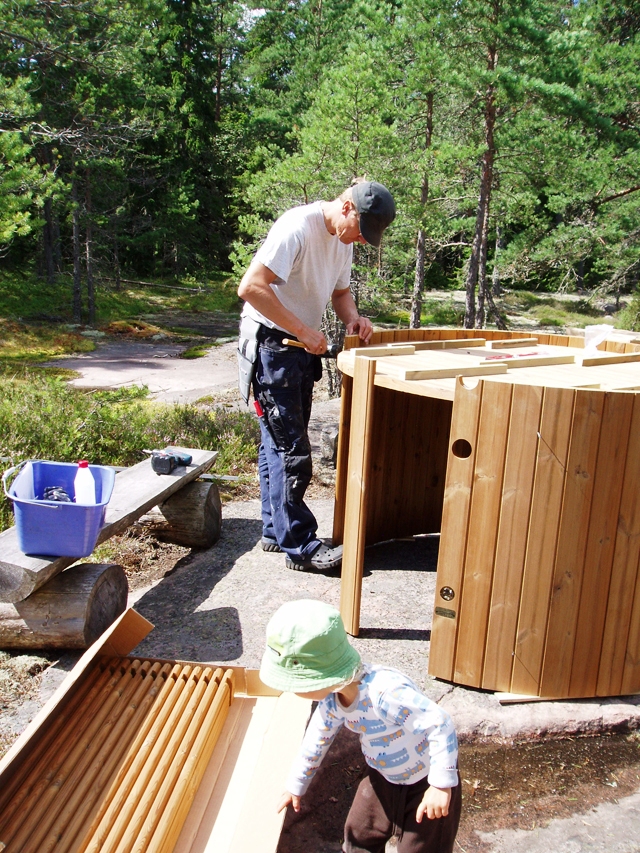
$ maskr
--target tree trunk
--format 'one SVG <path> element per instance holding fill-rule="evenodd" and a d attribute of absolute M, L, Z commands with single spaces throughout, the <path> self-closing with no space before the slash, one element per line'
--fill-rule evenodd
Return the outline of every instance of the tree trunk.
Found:
<path fill-rule="evenodd" d="M 54 284 L 56 272 L 54 260 L 54 234 L 53 211 L 53 204 L 51 198 L 47 198 L 44 203 L 44 219 L 45 219 L 43 231 L 43 251 L 45 267 L 46 280 L 49 285 Z"/>
<path fill-rule="evenodd" d="M 16 604 L 0 604 L 0 648 L 30 648 L 34 649 L 55 648 L 87 648 L 105 631 L 126 608 L 128 592 L 127 579 L 123 567 L 113 564 L 78 564 L 61 573 L 27 598 Z"/>
<path fill-rule="evenodd" d="M 487 89 L 485 100 L 485 149 L 482 160 L 481 181 L 474 236 L 465 285 L 466 295 L 464 328 L 473 328 L 476 324 L 475 297 L 483 255 L 486 263 L 486 247 L 495 155 L 494 132 L 496 119 L 495 86 L 491 83 Z M 488 72 L 494 72 L 497 65 L 497 50 L 491 46 L 488 50 L 487 61 Z"/>
<path fill-rule="evenodd" d="M 410 328 L 419 328 L 421 324 L 422 296 L 424 290 L 425 258 L 426 251 L 425 246 L 425 231 L 419 227 L 416 244 L 416 263 L 410 315 Z M 433 127 L 433 108 L 434 98 L 433 93 L 427 93 L 427 115 L 425 135 L 425 150 L 429 149 L 432 141 Z M 429 187 L 427 174 L 424 174 L 421 189 L 421 202 L 423 209 L 428 200 Z"/>
<path fill-rule="evenodd" d="M 85 171 L 85 212 L 86 218 L 85 241 L 85 252 L 87 284 L 88 314 L 88 321 L 90 325 L 94 325 L 96 316 L 95 305 L 95 295 L 93 269 L 92 240 L 92 206 L 90 176 L 89 170 Z"/>
<path fill-rule="evenodd" d="M 115 290 L 120 292 L 121 286 L 121 274 L 119 258 L 119 246 L 117 234 L 114 237 L 114 263 L 115 285 Z"/>
<path fill-rule="evenodd" d="M 78 323 L 82 322 L 81 279 L 80 238 L 80 214 L 78 196 L 77 180 L 74 174 L 72 181 L 72 194 L 73 212 L 72 216 L 73 226 L 73 314 L 74 322 Z"/>
<path fill-rule="evenodd" d="M 482 234 L 478 267 L 478 292 L 479 296 L 478 303 L 478 311 L 476 319 L 476 327 L 482 329 L 485 324 L 485 298 L 487 294 L 486 266 L 487 254 L 488 230 L 489 208 L 487 204 L 483 221 Z"/>
<path fill-rule="evenodd" d="M 416 264 L 412 297 L 409 328 L 414 329 L 420 328 L 421 323 L 422 297 L 424 286 L 425 258 L 425 233 L 420 227 L 418 230 L 416 252 Z"/>
<path fill-rule="evenodd" d="M 505 244 L 499 223 L 496 226 L 496 236 L 494 256 L 494 262 L 492 274 L 492 296 L 497 297 L 501 295 L 502 291 L 501 285 L 500 270 L 498 262 L 499 255 Z"/>
<path fill-rule="evenodd" d="M 209 548 L 220 538 L 222 519 L 220 498 L 218 488 L 215 483 L 198 481 L 185 486 L 167 500 L 143 515 L 137 522 L 140 527 L 162 541 L 195 548 Z"/>

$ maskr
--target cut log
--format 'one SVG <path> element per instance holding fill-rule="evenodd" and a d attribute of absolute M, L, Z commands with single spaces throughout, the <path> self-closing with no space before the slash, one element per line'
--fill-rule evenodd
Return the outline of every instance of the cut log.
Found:
<path fill-rule="evenodd" d="M 218 487 L 215 483 L 198 481 L 189 484 L 141 517 L 136 525 L 163 541 L 194 548 L 209 548 L 220 538 L 222 520 L 221 503 Z"/>
<path fill-rule="evenodd" d="M 84 563 L 72 567 L 56 576 L 29 597 L 16 604 L 0 604 L 0 649 L 29 648 L 33 649 L 56 648 L 88 648 L 126 609 L 128 590 L 127 578 L 123 568 L 116 564 L 94 564 Z"/>

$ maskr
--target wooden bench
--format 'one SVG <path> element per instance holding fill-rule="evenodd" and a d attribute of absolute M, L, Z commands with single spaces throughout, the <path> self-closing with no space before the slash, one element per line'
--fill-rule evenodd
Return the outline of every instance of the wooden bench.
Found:
<path fill-rule="evenodd" d="M 16 527 L 0 533 L 0 648 L 86 647 L 92 643 L 125 609 L 128 589 L 124 569 L 110 564 L 79 564 L 67 569 L 77 561 L 73 558 L 25 555 L 18 547 Z M 144 516 L 161 537 L 171 527 L 180 543 L 203 548 L 203 540 L 189 541 L 188 526 L 194 515 L 193 505 L 197 504 L 201 513 L 208 507 L 209 514 L 219 518 L 220 508 L 215 484 L 193 482 L 213 465 L 218 452 L 195 449 L 179 448 L 192 456 L 192 465 L 175 468 L 171 474 L 159 475 L 152 470 L 149 458 L 117 473 L 111 499 L 107 507 L 105 523 L 98 536 L 97 545 L 124 531 Z"/>

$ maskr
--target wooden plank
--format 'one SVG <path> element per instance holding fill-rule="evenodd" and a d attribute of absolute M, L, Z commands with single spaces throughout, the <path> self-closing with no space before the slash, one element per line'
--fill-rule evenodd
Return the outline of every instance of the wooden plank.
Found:
<path fill-rule="evenodd" d="M 383 356 L 389 357 L 403 355 L 411 355 L 416 351 L 416 347 L 412 343 L 411 345 L 403 344 L 390 344 L 386 346 L 375 346 L 360 347 L 349 350 L 349 355 L 354 357 L 361 356 L 375 358 Z"/>
<path fill-rule="evenodd" d="M 452 402 L 454 398 L 456 381 L 455 377 L 436 380 L 421 380 L 406 382 L 395 377 L 383 374 L 375 374 L 375 386 L 411 395 L 435 398 Z M 498 374 L 491 377 L 502 376 L 502 374 Z"/>
<path fill-rule="evenodd" d="M 336 475 L 333 526 L 333 545 L 342 544 L 344 536 L 344 525 L 347 479 L 347 471 L 350 436 L 350 421 L 351 417 L 353 381 L 351 376 L 344 374 L 342 378 L 340 418 L 339 424 L 338 443 L 336 461 Z"/>
<path fill-rule="evenodd" d="M 490 689 L 504 690 L 510 688 L 511 682 L 516 631 L 521 597 L 535 468 L 535 464 L 543 395 L 543 388 L 536 386 L 516 386 L 513 392 L 507 444 L 497 547 L 495 560 L 494 577 L 487 634 L 483 684 Z"/>
<path fill-rule="evenodd" d="M 227 721 L 220 735 L 196 798 L 173 853 L 235 853 L 239 851 L 255 851 L 261 853 L 276 853 L 285 812 L 278 813 L 276 807 L 285 785 L 286 777 L 299 746 L 310 711 L 310 702 L 290 694 L 284 694 L 278 698 L 236 699 L 231 707 Z"/>
<path fill-rule="evenodd" d="M 528 539 L 523 582 L 521 605 L 517 630 L 512 681 L 510 692 L 531 694 L 538 693 L 545 642 L 551 584 L 555 563 L 555 555 L 573 410 L 574 392 L 566 389 L 545 389 L 544 393 Z"/>
<path fill-rule="evenodd" d="M 616 533 L 611 577 L 598 677 L 597 695 L 613 695 L 640 691 L 640 660 L 638 638 L 640 627 L 640 617 L 637 609 L 640 604 L 639 563 L 640 557 L 640 444 L 640 394 L 634 398 L 619 514 Z"/>
<path fill-rule="evenodd" d="M 573 354 L 569 353 L 565 355 L 560 355 L 556 354 L 552 355 L 515 355 L 510 358 L 505 358 L 504 361 L 510 370 L 528 367 L 540 367 L 550 365 L 570 364 L 575 362 L 575 358 Z M 495 357 L 491 357 L 491 363 L 503 363 L 502 356 L 497 353 Z"/>
<path fill-rule="evenodd" d="M 549 621 L 540 690 L 541 695 L 568 696 L 574 649 L 589 525 L 604 402 L 604 394 L 578 390 L 576 396 L 562 510 L 562 515 L 549 611 Z"/>
<path fill-rule="evenodd" d="M 464 580 L 459 604 L 458 627 L 458 639 L 455 659 L 454 680 L 475 687 L 481 687 L 493 574 L 500 510 L 512 391 L 512 386 L 486 383 L 484 387 L 479 418 L 474 468 L 474 481 L 469 515 L 467 549 Z"/>
<path fill-rule="evenodd" d="M 620 394 L 606 394 L 602 422 L 601 436 L 597 462 L 591 518 L 587 543 L 585 565 L 576 631 L 575 651 L 572 665 L 569 695 L 596 695 L 599 662 L 602 649 L 604 626 L 613 560 L 615 537 L 617 529 L 634 397 Z"/>
<path fill-rule="evenodd" d="M 536 345 L 538 342 L 537 338 L 529 337 L 522 338 L 514 338 L 494 340 L 488 342 L 488 347 L 492 349 L 497 349 L 518 347 Z"/>
<path fill-rule="evenodd" d="M 101 656 L 106 657 L 125 655 L 147 636 L 153 628 L 152 623 L 130 608 L 83 654 L 77 664 L 0 761 L 0 791 L 7 785 L 22 757 L 45 737 L 54 714 L 65 709 L 71 701 L 77 684 L 86 678 L 95 659 Z"/>
<path fill-rule="evenodd" d="M 367 491 L 370 472 L 370 448 L 374 410 L 374 384 L 376 361 L 358 357 L 355 361 L 353 385 L 351 427 L 345 507 L 345 523 L 341 585 L 340 610 L 347 632 L 356 637 L 359 632 L 360 605 L 366 529 Z"/>
<path fill-rule="evenodd" d="M 588 367 L 602 365 L 637 362 L 640 361 L 640 353 L 634 352 L 619 352 L 615 351 L 611 353 L 604 353 L 598 356 L 586 356 L 582 358 L 582 367 Z"/>
<path fill-rule="evenodd" d="M 138 683 L 135 694 L 123 709 L 107 739 L 101 742 L 95 758 L 92 763 L 83 773 L 77 784 L 66 794 L 60 791 L 57 798 L 63 800 L 63 807 L 49 830 L 45 843 L 38 849 L 43 852 L 68 853 L 77 849 L 76 839 L 82 839 L 96 809 L 109 786 L 110 780 L 123 761 L 140 727 L 144 725 L 148 716 L 152 712 L 171 667 L 170 663 L 163 664 L 149 661 L 150 667 L 144 675 L 144 665 L 135 679 Z"/>
<path fill-rule="evenodd" d="M 502 364 L 470 363 L 470 360 L 452 360 L 451 365 L 441 360 L 437 361 L 433 367 L 424 366 L 420 367 L 418 360 L 408 361 L 406 356 L 400 359 L 379 358 L 376 363 L 378 372 L 392 375 L 404 381 L 411 381 L 429 379 L 453 378 L 457 376 L 481 376 L 507 372 L 507 367 Z"/>
<path fill-rule="evenodd" d="M 76 787 L 88 762 L 92 760 L 95 751 L 109 735 L 114 724 L 126 707 L 136 688 L 136 673 L 143 668 L 150 669 L 150 663 L 143 664 L 140 660 L 125 660 L 122 667 L 118 670 L 120 677 L 83 734 L 75 740 L 71 751 L 54 776 L 56 784 L 47 784 L 28 814 L 22 813 L 20 826 L 15 834 L 5 831 L 2 837 L 10 842 L 13 849 L 22 853 L 38 853 L 42 850 L 44 837 L 51 823 L 56 817 L 66 798 Z M 58 790 L 62 796 L 57 797 Z"/>
<path fill-rule="evenodd" d="M 169 777 L 163 784 L 165 792 L 162 805 L 156 801 L 153 808 L 158 814 L 157 825 L 148 843 L 141 837 L 138 846 L 141 853 L 172 853 L 201 781 L 233 699 L 233 678 L 231 670 L 227 670 L 216 689 L 210 681 L 203 699 L 197 707 L 172 771 L 175 781 Z"/>
<path fill-rule="evenodd" d="M 474 481 L 474 469 L 480 409 L 484 384 L 481 380 L 472 388 L 467 388 L 461 378 L 456 381 L 456 391 L 453 406 L 443 510 L 441 538 L 437 570 L 435 606 L 433 620 L 429 661 L 429 674 L 449 681 L 453 677 L 458 626 L 458 606 L 462 596 L 469 513 Z M 447 587 L 454 595 L 450 599 Z M 447 597 L 442 596 L 443 589 Z"/>
<path fill-rule="evenodd" d="M 153 472 L 149 458 L 116 474 L 112 497 L 107 507 L 105 523 L 98 536 L 97 544 L 125 531 L 139 517 L 209 469 L 216 459 L 217 452 L 194 449 L 176 448 L 192 455 L 192 464 L 186 468 L 178 467 L 171 474 L 158 475 Z M 0 534 L 0 602 L 15 603 L 24 599 L 58 573 L 75 562 L 75 558 L 62 557 L 51 559 L 24 555 L 18 546 L 16 528 L 12 527 Z"/>
<path fill-rule="evenodd" d="M 441 348 L 453 349 L 462 348 L 482 347 L 486 345 L 486 339 L 481 337 L 477 338 L 449 338 L 443 337 L 439 342 Z M 416 346 L 416 350 L 424 348 L 417 344 Z"/>

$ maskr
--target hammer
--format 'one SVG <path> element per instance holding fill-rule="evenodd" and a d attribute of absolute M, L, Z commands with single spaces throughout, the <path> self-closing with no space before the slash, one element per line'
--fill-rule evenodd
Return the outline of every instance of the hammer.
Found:
<path fill-rule="evenodd" d="M 326 358 L 336 359 L 338 354 L 338 344 L 332 344 L 327 347 L 327 350 L 319 357 Z M 286 338 L 284 338 L 282 343 L 286 346 L 291 346 L 306 349 L 305 344 L 299 341 Z"/>

